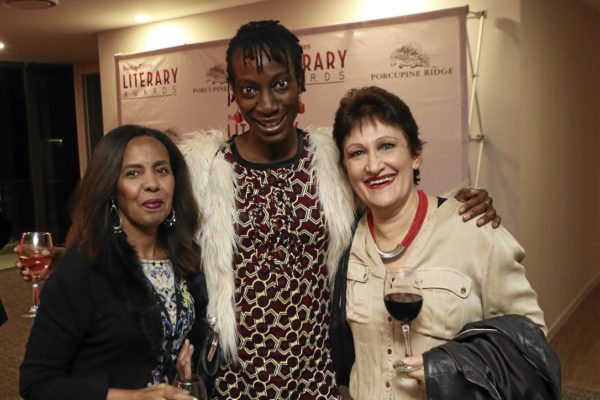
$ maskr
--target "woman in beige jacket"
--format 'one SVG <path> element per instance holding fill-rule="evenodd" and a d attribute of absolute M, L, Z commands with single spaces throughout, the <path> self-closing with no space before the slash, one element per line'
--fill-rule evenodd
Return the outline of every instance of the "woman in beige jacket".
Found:
<path fill-rule="evenodd" d="M 418 135 L 418 128 L 407 105 L 396 96 L 375 86 L 351 91 L 341 100 L 334 124 L 334 137 L 340 151 L 341 161 L 354 192 L 368 209 L 358 224 L 348 260 L 346 280 L 346 319 L 352 333 L 355 356 L 349 378 L 350 395 L 355 399 L 418 399 L 424 395 L 423 368 L 409 374 L 397 373 L 393 366 L 405 353 L 400 322 L 392 319 L 386 310 L 383 299 L 383 285 L 386 270 L 416 266 L 423 290 L 423 307 L 411 326 L 411 344 L 415 357 L 405 360 L 411 365 L 422 366 L 422 353 L 449 340 L 468 322 L 505 314 L 519 314 L 527 316 L 545 331 L 543 314 L 537 302 L 537 297 L 526 278 L 523 266 L 524 250 L 505 228 L 493 229 L 490 225 L 478 229 L 475 223 L 464 224 L 455 217 L 461 204 L 454 199 L 439 199 L 417 190 L 423 145 Z M 406 248 L 394 256 L 388 256 L 400 247 L 399 242 Z M 412 241 L 405 241 L 410 232 L 416 235 Z"/>

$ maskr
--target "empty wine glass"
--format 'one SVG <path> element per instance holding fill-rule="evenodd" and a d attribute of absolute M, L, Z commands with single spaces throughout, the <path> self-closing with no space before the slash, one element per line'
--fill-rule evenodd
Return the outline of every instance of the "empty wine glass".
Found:
<path fill-rule="evenodd" d="M 38 281 L 42 274 L 48 267 L 52 260 L 50 249 L 53 247 L 51 234 L 48 232 L 23 232 L 19 249 L 19 258 L 24 267 L 30 270 L 32 285 L 32 305 L 28 312 L 22 316 L 32 318 L 36 316 L 39 302 L 39 286 Z"/>
<path fill-rule="evenodd" d="M 387 310 L 392 317 L 401 322 L 405 346 L 405 357 L 413 356 L 410 340 L 410 324 L 418 315 L 422 307 L 422 290 L 420 281 L 417 277 L 415 268 L 404 268 L 386 271 L 384 283 L 384 302 Z M 399 372 L 409 373 L 417 370 L 420 367 L 410 366 L 399 360 L 394 365 L 394 369 Z"/>
<path fill-rule="evenodd" d="M 199 400 L 207 400 L 208 398 L 206 388 L 202 376 L 197 374 L 193 374 L 188 378 L 180 377 L 178 376 L 175 380 L 175 387 L 182 389 L 186 391 L 195 398 Z"/>

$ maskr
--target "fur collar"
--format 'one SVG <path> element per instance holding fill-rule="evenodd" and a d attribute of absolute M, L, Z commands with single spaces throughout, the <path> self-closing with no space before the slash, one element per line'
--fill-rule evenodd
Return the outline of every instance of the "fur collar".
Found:
<path fill-rule="evenodd" d="M 225 135 L 219 131 L 194 132 L 186 136 L 180 146 L 190 169 L 194 191 L 201 213 L 200 229 L 195 236 L 202 250 L 202 267 L 205 273 L 209 299 L 207 313 L 211 316 L 217 317 L 216 329 L 220 336 L 220 343 L 225 360 L 235 362 L 237 358 L 237 321 L 234 306 L 235 287 L 233 266 L 233 257 L 236 250 L 236 240 L 234 223 L 236 212 L 234 198 L 235 185 L 232 165 L 223 158 L 223 147 L 226 141 Z M 317 184 L 317 189 L 329 233 L 329 242 L 326 262 L 331 280 L 335 273 L 339 259 L 351 236 L 351 228 L 354 217 L 354 198 L 346 177 L 338 163 L 338 152 L 328 127 L 309 130 L 309 150 L 313 156 L 313 168 Z"/>
<path fill-rule="evenodd" d="M 106 276 L 118 297 L 123 301 L 126 309 L 144 336 L 148 340 L 150 353 L 154 361 L 157 362 L 162 351 L 162 343 L 164 335 L 160 311 L 153 292 L 146 279 L 134 248 L 127 242 L 125 234 L 115 235 L 111 232 L 107 236 L 101 252 L 94 264 L 95 268 Z"/>

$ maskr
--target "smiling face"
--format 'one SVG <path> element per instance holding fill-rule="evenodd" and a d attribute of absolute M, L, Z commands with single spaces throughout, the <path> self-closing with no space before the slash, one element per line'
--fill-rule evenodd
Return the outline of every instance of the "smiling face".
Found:
<path fill-rule="evenodd" d="M 236 49 L 233 54 L 232 61 L 233 80 L 232 84 L 235 100 L 249 128 L 248 134 L 252 136 L 254 140 L 269 144 L 277 144 L 296 136 L 294 124 L 298 111 L 300 91 L 298 81 L 292 68 L 288 69 L 275 61 L 271 61 L 262 53 L 263 69 L 259 73 L 255 61 L 245 59 L 241 49 Z"/>
<path fill-rule="evenodd" d="M 117 200 L 124 229 L 129 237 L 140 233 L 155 235 L 158 231 L 158 227 L 167 217 L 171 210 L 175 183 L 171 168 L 169 155 L 165 146 L 155 138 L 148 136 L 138 136 L 129 141 L 126 147 L 117 184 Z"/>
<path fill-rule="evenodd" d="M 372 123 L 366 120 L 363 124 L 357 124 L 345 139 L 343 147 L 343 163 L 354 191 L 367 207 L 375 212 L 394 213 L 402 209 L 412 192 L 416 190 L 413 180 L 413 170 L 419 167 L 421 160 L 420 155 L 411 155 L 405 133 L 399 128 L 384 124 L 376 120 Z"/>

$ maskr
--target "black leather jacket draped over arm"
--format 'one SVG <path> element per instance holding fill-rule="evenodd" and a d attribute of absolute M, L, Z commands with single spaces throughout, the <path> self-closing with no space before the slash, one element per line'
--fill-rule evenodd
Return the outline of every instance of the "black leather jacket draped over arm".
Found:
<path fill-rule="evenodd" d="M 468 400 L 483 399 L 506 400 L 561 400 L 560 361 L 548 344 L 543 332 L 527 317 L 520 315 L 506 315 L 466 324 L 459 334 L 446 344 L 434 348 L 423 354 L 424 360 L 427 394 L 429 400 L 442 400 L 459 399 Z"/>

